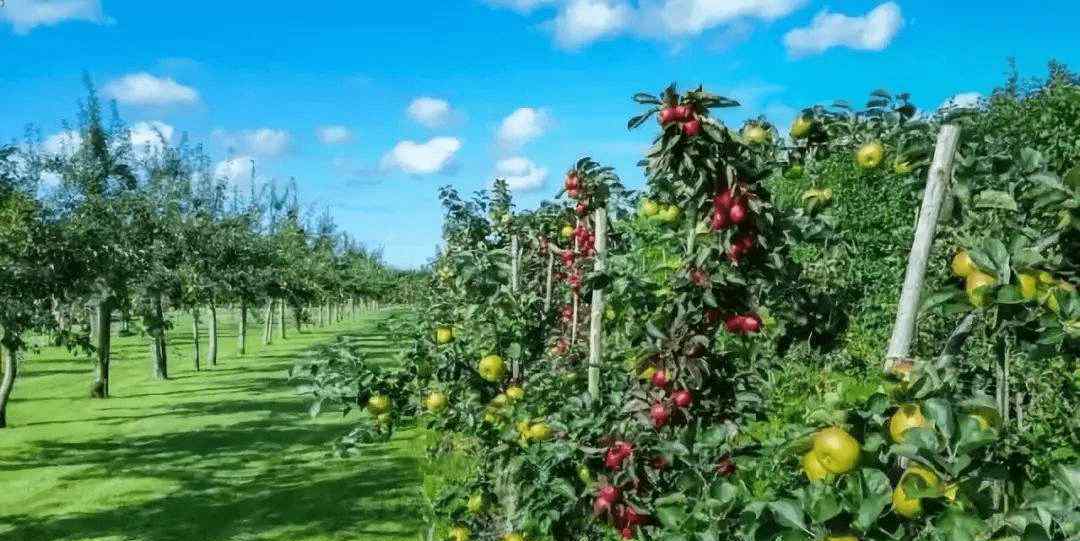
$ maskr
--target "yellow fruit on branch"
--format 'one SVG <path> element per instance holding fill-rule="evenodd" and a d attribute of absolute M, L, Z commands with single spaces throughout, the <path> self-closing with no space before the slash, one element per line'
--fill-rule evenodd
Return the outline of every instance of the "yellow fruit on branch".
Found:
<path fill-rule="evenodd" d="M 922 514 L 923 509 L 921 502 L 921 498 L 909 496 L 903 487 L 907 479 L 912 476 L 918 476 L 929 487 L 937 487 L 940 482 L 936 474 L 928 469 L 916 465 L 908 468 L 902 475 L 899 483 L 893 492 L 892 501 L 894 511 L 899 515 L 908 518 L 915 518 Z"/>
<path fill-rule="evenodd" d="M 901 406 L 893 415 L 889 423 L 889 432 L 894 442 L 903 443 L 904 439 L 904 433 L 910 429 L 924 427 L 928 425 L 926 418 L 922 414 L 920 406 L 916 404 L 906 404 Z"/>
<path fill-rule="evenodd" d="M 1037 298 L 1038 292 L 1038 285 L 1039 281 L 1037 275 L 1033 273 L 1018 273 L 1018 280 L 1022 296 L 1026 300 L 1033 300 Z"/>
<path fill-rule="evenodd" d="M 574 233 L 574 227 L 568 224 L 564 225 L 560 232 L 561 238 L 568 239 L 572 237 Z"/>
<path fill-rule="evenodd" d="M 486 503 L 482 494 L 472 494 L 467 501 L 466 507 L 469 512 L 473 514 L 481 514 L 485 509 Z"/>
<path fill-rule="evenodd" d="M 641 207 L 641 211 L 644 216 L 648 217 L 652 217 L 656 215 L 660 210 L 659 205 L 655 201 L 646 198 L 642 200 Z"/>
<path fill-rule="evenodd" d="M 369 397 L 367 404 L 367 408 L 370 413 L 377 416 L 388 412 L 391 406 L 391 402 L 389 398 L 384 395 L 378 394 L 374 394 Z"/>
<path fill-rule="evenodd" d="M 471 531 L 467 528 L 463 526 L 455 526 L 450 530 L 449 537 L 452 541 L 469 541 L 471 538 Z"/>
<path fill-rule="evenodd" d="M 872 169 L 878 167 L 882 162 L 884 155 L 884 147 L 879 141 L 872 141 L 862 145 L 857 151 L 855 156 L 856 162 L 860 168 L 867 169 Z"/>
<path fill-rule="evenodd" d="M 956 253 L 951 262 L 951 269 L 954 275 L 961 278 L 965 278 L 974 272 L 978 271 L 978 269 L 966 250 L 961 250 Z"/>
<path fill-rule="evenodd" d="M 861 446 L 858 441 L 842 428 L 836 427 L 831 427 L 818 431 L 813 437 L 813 451 L 822 467 L 830 473 L 841 474 L 851 471 L 858 463 L 861 451 Z"/>
<path fill-rule="evenodd" d="M 982 307 L 987 304 L 989 297 L 987 289 L 994 284 L 996 280 L 991 276 L 980 271 L 976 271 L 966 276 L 965 283 L 965 291 L 971 304 L 976 307 Z"/>
<path fill-rule="evenodd" d="M 429 412 L 435 413 L 444 410 L 448 404 L 447 396 L 441 392 L 436 391 L 430 393 L 425 399 L 425 406 Z"/>
<path fill-rule="evenodd" d="M 524 398 L 525 392 L 523 388 L 519 386 L 511 386 L 504 391 L 506 396 L 511 402 L 515 402 Z"/>
<path fill-rule="evenodd" d="M 896 160 L 893 165 L 894 173 L 901 175 L 909 174 L 913 171 L 913 167 L 910 162 L 901 160 Z"/>
<path fill-rule="evenodd" d="M 436 340 L 437 344 L 442 345 L 452 342 L 454 338 L 453 328 L 449 326 L 439 326 L 436 331 Z"/>
<path fill-rule="evenodd" d="M 859 541 L 859 538 L 853 534 L 848 533 L 846 534 L 830 534 L 825 537 L 825 541 Z"/>
<path fill-rule="evenodd" d="M 810 481 L 818 481 L 826 478 L 829 474 L 828 470 L 821 464 L 815 452 L 811 450 L 803 456 L 802 463 L 803 471 Z"/>
<path fill-rule="evenodd" d="M 482 378 L 490 382 L 497 382 L 502 380 L 506 374 L 506 365 L 502 358 L 498 355 L 491 354 L 482 358 L 478 367 L 478 371 Z"/>
<path fill-rule="evenodd" d="M 765 143 L 771 139 L 771 136 L 769 132 L 761 126 L 757 124 L 751 124 L 744 129 L 744 135 L 748 142 L 752 144 L 761 144 Z"/>
<path fill-rule="evenodd" d="M 551 439 L 554 434 L 550 426 L 543 422 L 530 425 L 528 432 L 528 438 L 537 441 L 546 441 Z"/>
<path fill-rule="evenodd" d="M 503 537 L 503 541 L 526 541 L 523 535 L 519 533 L 508 533 Z"/>
<path fill-rule="evenodd" d="M 791 138 L 800 139 L 808 137 L 813 126 L 813 119 L 805 115 L 801 115 L 793 121 L 790 131 Z"/>

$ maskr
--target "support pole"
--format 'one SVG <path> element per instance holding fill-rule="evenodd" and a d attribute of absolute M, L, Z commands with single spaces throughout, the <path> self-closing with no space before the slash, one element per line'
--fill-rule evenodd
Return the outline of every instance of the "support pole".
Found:
<path fill-rule="evenodd" d="M 960 132 L 960 127 L 946 123 L 939 132 L 932 164 L 930 168 L 914 239 L 910 253 L 895 324 L 887 349 L 885 367 L 886 372 L 909 372 L 913 362 L 909 357 L 926 269 L 941 209 L 950 184 Z"/>
<path fill-rule="evenodd" d="M 603 319 L 605 308 L 604 292 L 602 288 L 595 288 L 592 292 L 589 344 L 588 379 L 589 400 L 593 403 L 599 400 L 600 388 L 600 371 L 602 355 Z M 607 212 L 605 208 L 595 209 L 594 220 L 595 246 L 594 272 L 602 274 L 606 269 Z"/>

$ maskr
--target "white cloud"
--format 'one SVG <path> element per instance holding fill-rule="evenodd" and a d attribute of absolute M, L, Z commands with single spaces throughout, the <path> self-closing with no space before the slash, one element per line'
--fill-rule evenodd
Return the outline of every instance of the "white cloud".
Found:
<path fill-rule="evenodd" d="M 408 140 L 399 142 L 393 149 L 382 158 L 382 168 L 387 169 L 399 169 L 407 173 L 417 175 L 438 173 L 446 169 L 451 163 L 454 156 L 462 145 L 461 141 L 452 137 L 436 137 L 425 143 L 418 143 Z"/>
<path fill-rule="evenodd" d="M 407 108 L 407 115 L 419 124 L 433 129 L 446 125 L 450 119 L 452 111 L 450 105 L 447 101 L 435 98 L 427 97 L 421 97 L 413 100 Z"/>
<path fill-rule="evenodd" d="M 352 138 L 352 134 L 351 130 L 344 126 L 336 125 L 321 126 L 315 131 L 318 138 L 322 143 L 331 145 L 343 143 L 348 141 Z"/>
<path fill-rule="evenodd" d="M 577 49 L 596 41 L 625 34 L 656 39 L 669 40 L 693 37 L 718 27 L 737 28 L 737 35 L 748 35 L 750 30 L 747 21 L 753 19 L 772 21 L 788 15 L 806 4 L 808 0 L 547 0 L 488 0 L 492 4 L 506 7 L 525 13 L 537 7 L 552 5 L 558 8 L 555 17 L 544 25 L 553 30 L 556 43 L 565 49 Z"/>
<path fill-rule="evenodd" d="M 665 0 L 661 2 L 643 2 L 639 17 L 641 26 L 647 34 L 658 34 L 664 37 L 695 36 L 717 26 L 737 23 L 746 19 L 754 18 L 771 21 L 788 15 L 806 3 L 806 0 Z"/>
<path fill-rule="evenodd" d="M 543 110 L 530 107 L 524 107 L 516 110 L 504 119 L 499 126 L 496 137 L 499 144 L 505 147 L 514 148 L 522 146 L 544 134 L 551 122 L 550 116 Z"/>
<path fill-rule="evenodd" d="M 80 21 L 103 24 L 111 21 L 103 15 L 100 0 L 8 0 L 0 6 L 0 21 L 5 21 L 11 24 L 15 33 L 19 35 L 25 35 L 38 26 L 50 26 L 69 21 Z"/>
<path fill-rule="evenodd" d="M 234 184 L 247 183 L 252 182 L 253 156 L 238 156 L 218 162 L 214 169 L 215 178 L 220 178 L 225 179 Z"/>
<path fill-rule="evenodd" d="M 537 7 L 553 4 L 557 2 L 557 0 L 487 0 L 491 5 L 506 7 L 521 12 L 528 12 Z"/>
<path fill-rule="evenodd" d="M 968 92 L 958 94 L 944 101 L 938 109 L 965 108 L 971 108 L 978 107 L 983 97 L 979 92 Z"/>
<path fill-rule="evenodd" d="M 555 40 L 559 46 L 569 49 L 576 49 L 598 40 L 616 35 L 624 31 L 633 19 L 634 10 L 627 4 L 619 0 L 573 0 L 562 9 L 554 20 Z"/>
<path fill-rule="evenodd" d="M 851 16 L 823 11 L 816 15 L 809 26 L 791 30 L 782 38 L 790 56 L 797 57 L 821 53 L 832 47 L 845 46 L 853 49 L 879 51 L 888 46 L 903 24 L 903 20 L 900 7 L 894 2 L 887 2 L 878 6 L 863 16 Z"/>
<path fill-rule="evenodd" d="M 175 131 L 174 127 L 165 123 L 158 121 L 152 121 L 148 122 L 138 122 L 130 127 L 130 139 L 135 152 L 141 155 L 144 151 L 155 152 L 160 151 L 164 145 L 172 142 L 173 136 Z"/>
<path fill-rule="evenodd" d="M 211 133 L 211 137 L 217 140 L 226 147 L 244 154 L 268 158 L 280 156 L 288 150 L 291 140 L 291 136 L 287 131 L 264 127 L 256 129 L 233 132 L 217 129 Z"/>
<path fill-rule="evenodd" d="M 82 143 L 82 138 L 80 132 L 73 130 L 67 130 L 52 135 L 46 138 L 42 144 L 42 151 L 46 154 L 52 156 L 69 156 L 75 153 Z"/>
<path fill-rule="evenodd" d="M 512 157 L 498 161 L 495 168 L 497 177 L 506 180 L 510 190 L 524 192 L 536 190 L 543 186 L 548 174 L 548 169 L 539 167 L 530 160 L 523 157 Z"/>
<path fill-rule="evenodd" d="M 159 78 L 145 72 L 140 72 L 124 76 L 105 85 L 104 90 L 106 94 L 121 103 L 140 106 L 155 106 L 188 105 L 198 103 L 199 95 L 195 89 L 181 84 L 170 78 L 165 77 Z"/>

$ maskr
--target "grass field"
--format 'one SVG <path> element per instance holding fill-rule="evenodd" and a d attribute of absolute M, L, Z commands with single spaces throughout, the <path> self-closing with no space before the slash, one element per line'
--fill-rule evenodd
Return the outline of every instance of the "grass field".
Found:
<path fill-rule="evenodd" d="M 9 413 L 9 428 L 0 430 L 0 539 L 6 541 L 117 540 L 290 540 L 415 540 L 422 526 L 417 510 L 421 484 L 422 439 L 416 431 L 404 431 L 388 444 L 348 461 L 325 456 L 348 422 L 333 414 L 312 421 L 306 414 L 306 405 L 287 380 L 286 370 L 304 349 L 338 335 L 362 335 L 372 354 L 387 355 L 392 348 L 374 327 L 383 314 L 375 313 L 325 329 L 311 329 L 265 347 L 260 342 L 261 326 L 251 325 L 246 357 L 235 356 L 235 319 L 225 317 L 219 366 L 199 372 L 192 369 L 190 320 L 178 321 L 169 343 L 171 381 L 152 381 L 145 337 L 115 338 L 112 399 L 89 400 L 90 362 L 57 349 L 46 349 L 24 361 Z"/>

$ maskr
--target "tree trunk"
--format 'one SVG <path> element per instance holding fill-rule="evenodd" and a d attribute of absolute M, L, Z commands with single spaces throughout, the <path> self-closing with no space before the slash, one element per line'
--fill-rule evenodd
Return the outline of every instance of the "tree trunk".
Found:
<path fill-rule="evenodd" d="M 94 332 L 95 344 L 97 349 L 93 383 L 90 394 L 91 398 L 108 398 L 110 393 L 109 382 L 110 373 L 111 325 L 111 315 L 112 309 L 110 301 L 106 299 L 97 303 L 94 312 Z"/>
<path fill-rule="evenodd" d="M 246 301 L 242 301 L 240 307 L 240 311 L 238 335 L 238 355 L 242 356 L 246 354 L 247 313 L 247 306 Z"/>
<path fill-rule="evenodd" d="M 0 383 L 0 428 L 6 427 L 6 407 L 14 386 L 16 378 L 17 363 L 16 352 L 14 348 L 10 345 L 11 341 L 5 332 L 0 332 L 0 363 L 3 373 Z"/>
<path fill-rule="evenodd" d="M 304 314 L 303 308 L 299 307 L 294 307 L 293 311 L 295 322 L 295 327 L 298 334 L 302 334 L 302 326 Z"/>
<path fill-rule="evenodd" d="M 284 341 L 286 338 L 286 303 L 283 298 L 279 303 L 278 317 L 279 335 L 280 339 Z"/>
<path fill-rule="evenodd" d="M 208 327 L 209 340 L 208 345 L 208 352 L 207 356 L 209 366 L 217 366 L 218 340 L 218 327 L 217 308 L 215 303 L 212 300 L 209 304 L 210 319 Z"/>
<path fill-rule="evenodd" d="M 200 312 L 199 308 L 195 307 L 192 311 L 193 339 L 193 358 L 195 371 L 199 371 L 201 358 L 199 323 Z"/>
<path fill-rule="evenodd" d="M 903 365 L 902 371 L 910 368 L 913 361 L 909 360 L 910 346 L 914 335 L 916 319 L 927 265 L 934 238 L 942 204 L 949 188 L 960 130 L 956 125 L 946 124 L 940 129 L 918 220 L 914 239 L 910 253 L 896 319 L 886 354 L 885 371 L 892 372 Z"/>
<path fill-rule="evenodd" d="M 162 301 L 160 296 L 155 296 L 153 303 L 153 328 L 151 346 L 152 372 L 154 379 L 160 380 L 164 380 L 168 379 L 167 359 L 167 349 L 165 323 Z"/>
<path fill-rule="evenodd" d="M 273 308 L 274 302 L 273 298 L 268 298 L 265 314 L 264 323 L 263 344 L 268 345 L 272 343 L 273 321 Z"/>

